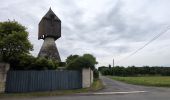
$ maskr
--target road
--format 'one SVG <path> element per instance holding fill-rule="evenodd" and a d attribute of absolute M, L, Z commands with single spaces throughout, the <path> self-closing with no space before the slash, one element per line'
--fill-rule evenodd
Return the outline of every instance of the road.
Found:
<path fill-rule="evenodd" d="M 116 81 L 110 79 L 105 77 L 101 77 L 105 85 L 105 87 L 104 89 L 94 93 L 81 94 L 73 95 L 62 96 L 46 97 L 28 98 L 23 98 L 20 100 L 170 100 L 170 88 L 151 87 L 142 86 L 132 85 Z M 19 100 L 18 98 L 14 99 L 16 98 L 8 99 L 7 98 L 3 100 Z"/>

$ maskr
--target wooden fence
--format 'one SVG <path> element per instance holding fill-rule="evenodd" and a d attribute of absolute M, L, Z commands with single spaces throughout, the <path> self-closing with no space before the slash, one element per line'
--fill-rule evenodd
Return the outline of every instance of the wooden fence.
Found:
<path fill-rule="evenodd" d="M 5 88 L 5 92 L 9 92 L 7 93 L 14 92 L 26 92 L 43 91 L 48 91 L 68 89 L 75 89 L 82 88 L 82 73 L 78 71 L 70 71 L 66 70 L 62 71 L 46 70 L 48 71 L 8 71 L 7 76 L 6 84 Z"/>

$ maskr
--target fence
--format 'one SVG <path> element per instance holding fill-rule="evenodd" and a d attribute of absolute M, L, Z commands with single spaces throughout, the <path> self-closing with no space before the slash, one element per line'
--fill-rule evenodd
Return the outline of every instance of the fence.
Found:
<path fill-rule="evenodd" d="M 63 71 L 59 71 L 50 70 L 46 71 L 8 71 L 7 76 L 5 91 L 6 92 L 25 92 L 42 91 L 48 91 L 68 89 L 73 89 L 82 88 L 82 76 L 81 72 L 77 71 L 69 71 L 67 70 Z"/>

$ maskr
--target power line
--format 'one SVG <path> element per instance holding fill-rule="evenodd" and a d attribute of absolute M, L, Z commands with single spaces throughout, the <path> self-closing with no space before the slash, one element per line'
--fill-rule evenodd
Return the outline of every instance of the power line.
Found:
<path fill-rule="evenodd" d="M 140 50 L 144 49 L 144 48 L 155 40 L 157 39 L 162 35 L 167 32 L 170 28 L 170 26 L 167 27 L 167 28 L 154 37 L 149 41 L 141 47 L 129 55 L 125 57 L 119 61 L 118 62 L 122 61 L 123 60 L 127 59 L 132 56 L 139 52 Z"/>

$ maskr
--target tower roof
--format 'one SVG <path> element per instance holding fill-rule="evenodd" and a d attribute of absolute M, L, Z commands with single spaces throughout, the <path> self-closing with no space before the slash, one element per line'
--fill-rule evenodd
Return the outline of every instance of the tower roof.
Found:
<path fill-rule="evenodd" d="M 54 15 L 54 19 L 60 21 L 61 21 L 52 10 L 50 6 L 50 8 L 48 12 L 47 12 L 43 18 L 45 18 L 50 19 L 52 15 L 53 17 Z"/>

